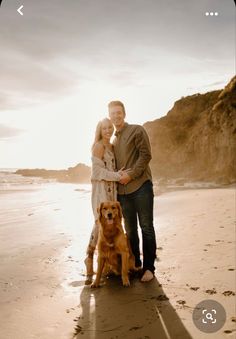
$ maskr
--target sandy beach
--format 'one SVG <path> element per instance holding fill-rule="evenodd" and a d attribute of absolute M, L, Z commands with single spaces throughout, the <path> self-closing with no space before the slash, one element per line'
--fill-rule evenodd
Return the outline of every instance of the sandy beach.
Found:
<path fill-rule="evenodd" d="M 236 338 L 235 319 L 235 225 L 235 188 L 195 189 L 165 193 L 155 197 L 155 226 L 157 241 L 156 277 L 151 283 L 143 284 L 136 278 L 132 279 L 130 288 L 122 288 L 120 278 L 109 279 L 97 290 L 84 285 L 84 255 L 93 220 L 90 204 L 90 186 L 82 188 L 76 185 L 54 183 L 26 190 L 6 190 L 0 192 L 0 259 L 0 316 L 1 320 L 0 339 L 8 339 L 55 338 L 59 339 L 76 338 L 101 339 L 130 338 L 136 339 L 215 338 Z M 225 325 L 216 333 L 206 334 L 196 328 L 192 319 L 193 308 L 204 299 L 213 299 L 221 303 L 226 310 L 227 318 Z"/>

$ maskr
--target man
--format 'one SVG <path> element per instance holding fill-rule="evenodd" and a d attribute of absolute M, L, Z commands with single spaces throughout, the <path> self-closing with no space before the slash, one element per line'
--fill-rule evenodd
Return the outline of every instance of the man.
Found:
<path fill-rule="evenodd" d="M 138 219 L 142 231 L 143 247 L 143 275 L 141 279 L 142 282 L 147 282 L 153 279 L 155 270 L 154 263 L 156 256 L 156 244 L 155 233 L 153 225 L 153 195 L 152 178 L 149 163 L 151 159 L 151 150 L 148 136 L 143 127 L 139 125 L 130 125 L 125 122 L 125 108 L 123 103 L 119 101 L 113 101 L 108 104 L 109 116 L 116 129 L 114 144 L 114 150 L 118 170 L 124 168 L 126 169 L 118 185 L 118 199 L 121 204 L 123 214 L 125 222 L 125 227 L 135 259 L 136 268 L 141 266 L 137 221 Z"/>

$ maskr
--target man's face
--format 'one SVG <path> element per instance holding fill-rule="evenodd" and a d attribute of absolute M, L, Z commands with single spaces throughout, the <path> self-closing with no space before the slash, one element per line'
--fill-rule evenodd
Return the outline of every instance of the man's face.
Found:
<path fill-rule="evenodd" d="M 118 129 L 122 128 L 124 124 L 125 114 L 123 110 L 122 106 L 116 105 L 118 106 L 113 106 L 109 108 L 109 116 L 111 120 L 111 121 L 117 129 Z"/>

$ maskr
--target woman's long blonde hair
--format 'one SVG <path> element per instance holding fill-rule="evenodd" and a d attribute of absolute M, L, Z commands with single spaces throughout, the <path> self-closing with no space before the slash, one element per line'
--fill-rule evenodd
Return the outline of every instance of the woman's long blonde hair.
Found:
<path fill-rule="evenodd" d="M 93 143 L 91 148 L 92 152 L 94 147 L 101 139 L 102 141 L 102 127 L 103 123 L 107 122 L 111 124 L 113 128 L 114 131 L 114 128 L 110 119 L 109 118 L 105 118 L 101 120 L 100 120 L 97 125 L 96 127 L 95 134 L 94 142 Z"/>

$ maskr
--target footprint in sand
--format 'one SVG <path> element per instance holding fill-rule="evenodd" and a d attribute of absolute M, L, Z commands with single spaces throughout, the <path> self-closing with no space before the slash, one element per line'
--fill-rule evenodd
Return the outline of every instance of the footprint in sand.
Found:
<path fill-rule="evenodd" d="M 224 291 L 222 294 L 225 296 L 235 296 L 235 292 L 228 290 L 229 291 Z"/>
<path fill-rule="evenodd" d="M 186 303 L 186 301 L 184 300 L 178 300 L 177 303 L 181 305 L 185 305 Z"/>
<path fill-rule="evenodd" d="M 66 308 L 66 313 L 70 313 L 70 312 L 75 310 L 75 308 L 71 307 L 73 308 L 67 309 Z"/>
<path fill-rule="evenodd" d="M 211 295 L 218 293 L 217 292 L 215 289 L 215 288 L 211 289 L 209 289 L 204 292 Z"/>
<path fill-rule="evenodd" d="M 154 299 L 160 301 L 166 301 L 170 299 L 165 295 L 160 294 L 162 295 L 156 296 L 158 297 L 154 296 L 149 299 Z"/>
<path fill-rule="evenodd" d="M 190 287 L 191 290 L 196 291 L 201 287 Z"/>
<path fill-rule="evenodd" d="M 135 326 L 133 327 L 132 327 L 128 330 L 130 331 L 137 330 L 143 328 L 143 326 Z"/>
<path fill-rule="evenodd" d="M 74 329 L 74 337 L 76 337 L 79 333 L 82 334 L 83 334 L 83 329 L 80 325 L 76 325 Z"/>

